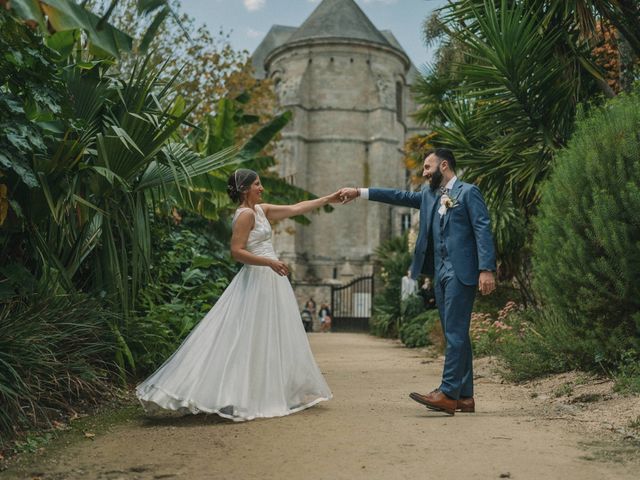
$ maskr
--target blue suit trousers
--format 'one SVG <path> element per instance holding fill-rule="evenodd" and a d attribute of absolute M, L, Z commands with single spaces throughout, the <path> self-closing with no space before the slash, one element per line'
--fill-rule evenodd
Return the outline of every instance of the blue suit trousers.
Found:
<path fill-rule="evenodd" d="M 464 285 L 458 280 L 451 264 L 448 260 L 441 260 L 440 264 L 436 266 L 434 291 L 446 342 L 445 360 L 440 390 L 453 399 L 473 396 L 472 348 L 469 334 L 470 322 L 477 286 L 473 285 Z"/>

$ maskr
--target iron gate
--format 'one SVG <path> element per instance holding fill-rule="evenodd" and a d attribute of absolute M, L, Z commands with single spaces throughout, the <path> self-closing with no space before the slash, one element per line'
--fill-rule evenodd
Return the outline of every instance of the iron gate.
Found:
<path fill-rule="evenodd" d="M 332 331 L 340 332 L 347 331 L 369 331 L 369 321 L 371 314 L 373 302 L 374 284 L 374 275 L 358 278 L 343 286 L 332 286 L 331 293 Z"/>

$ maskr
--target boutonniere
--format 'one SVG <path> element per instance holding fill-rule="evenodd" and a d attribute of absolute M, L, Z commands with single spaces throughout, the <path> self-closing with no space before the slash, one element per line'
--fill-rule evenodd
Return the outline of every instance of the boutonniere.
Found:
<path fill-rule="evenodd" d="M 458 204 L 458 199 L 455 197 L 451 197 L 447 194 L 443 194 L 440 198 L 440 207 L 438 211 L 439 215 L 445 215 L 449 209 L 455 208 Z"/>

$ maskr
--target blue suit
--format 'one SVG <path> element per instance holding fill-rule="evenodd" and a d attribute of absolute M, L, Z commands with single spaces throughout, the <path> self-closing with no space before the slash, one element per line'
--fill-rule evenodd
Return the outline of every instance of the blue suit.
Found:
<path fill-rule="evenodd" d="M 410 192 L 391 189 L 369 188 L 369 200 L 420 209 L 420 226 L 411 268 L 411 275 L 415 280 L 421 273 L 434 277 L 434 288 L 443 330 L 447 343 L 441 390 L 451 398 L 473 397 L 472 351 L 469 336 L 470 319 L 480 271 L 496 271 L 495 252 L 488 211 L 479 189 L 475 186 L 456 180 L 449 194 L 456 204 L 442 216 L 437 212 L 440 205 L 440 194 L 424 187 L 421 192 Z"/>

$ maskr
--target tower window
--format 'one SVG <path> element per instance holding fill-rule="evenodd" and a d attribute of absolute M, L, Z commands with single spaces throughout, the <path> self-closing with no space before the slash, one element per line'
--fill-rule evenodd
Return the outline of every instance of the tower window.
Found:
<path fill-rule="evenodd" d="M 396 82 L 396 115 L 397 121 L 402 122 L 404 117 L 403 106 L 403 86 L 401 82 Z"/>

